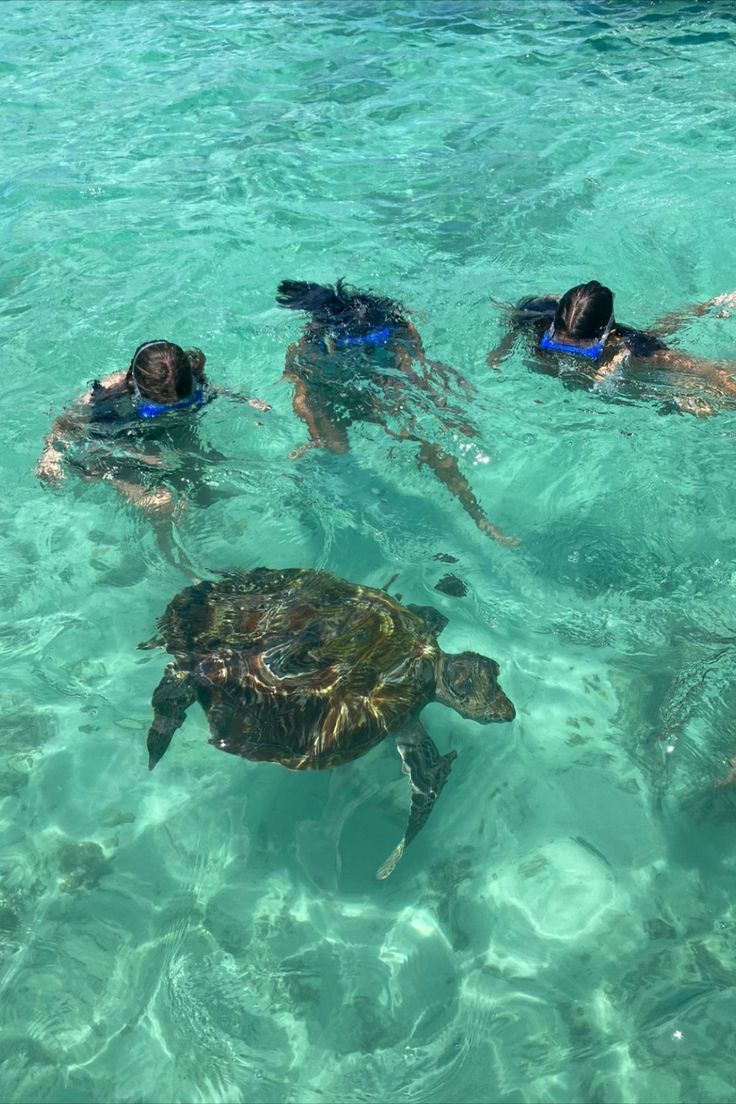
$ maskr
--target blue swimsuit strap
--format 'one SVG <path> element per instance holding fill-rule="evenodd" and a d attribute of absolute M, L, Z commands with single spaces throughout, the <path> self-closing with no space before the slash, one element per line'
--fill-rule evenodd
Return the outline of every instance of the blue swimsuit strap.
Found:
<path fill-rule="evenodd" d="M 544 332 L 539 342 L 538 348 L 552 351 L 561 352 L 590 359 L 595 359 L 599 358 L 604 348 L 605 340 L 601 340 L 596 344 L 587 348 L 558 342 L 551 336 L 552 327 Z"/>
<path fill-rule="evenodd" d="M 395 326 L 388 326 L 374 330 L 362 335 L 345 334 L 333 336 L 333 340 L 336 347 L 345 348 L 352 348 L 366 346 L 385 346 L 389 341 L 394 330 Z"/>
<path fill-rule="evenodd" d="M 178 402 L 169 404 L 143 403 L 136 407 L 136 411 L 139 417 L 146 419 L 154 418 L 171 411 L 185 409 L 193 406 L 198 407 L 202 406 L 206 401 L 202 387 L 197 389 L 189 397 Z"/>

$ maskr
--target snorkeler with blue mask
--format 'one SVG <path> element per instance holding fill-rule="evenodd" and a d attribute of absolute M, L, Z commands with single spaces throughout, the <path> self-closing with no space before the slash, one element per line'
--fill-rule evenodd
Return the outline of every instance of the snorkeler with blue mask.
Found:
<path fill-rule="evenodd" d="M 537 352 L 541 354 L 542 369 L 555 374 L 565 374 L 564 362 L 558 364 L 559 356 L 550 361 L 546 354 L 556 354 L 590 362 L 587 374 L 592 378 L 597 377 L 599 362 L 605 361 L 610 350 L 609 339 L 617 328 L 613 308 L 613 293 L 595 280 L 571 289 L 558 300 L 551 297 L 539 297 L 522 300 L 512 312 L 513 328 L 500 348 L 489 356 L 489 362 L 498 360 L 511 346 L 512 340 L 523 326 L 533 327 Z M 578 370 L 586 374 L 586 368 L 583 364 Z"/>
<path fill-rule="evenodd" d="M 128 369 L 94 381 L 90 390 L 54 421 L 35 471 L 43 481 L 60 484 L 64 476 L 64 459 L 87 480 L 108 480 L 132 503 L 150 510 L 166 510 L 173 505 L 171 487 L 160 482 L 164 476 L 169 483 L 183 473 L 169 469 L 174 454 L 197 456 L 201 461 L 223 459 L 219 454 L 205 453 L 197 443 L 192 416 L 219 394 L 240 400 L 260 410 L 271 409 L 264 402 L 212 387 L 204 374 L 205 356 L 200 349 L 185 350 L 169 341 L 157 340 L 142 343 L 134 353 Z M 192 484 L 191 470 L 177 480 L 184 486 Z M 82 446 L 65 455 L 75 442 Z"/>
<path fill-rule="evenodd" d="M 667 399 L 661 412 L 689 412 L 703 417 L 713 413 L 718 401 L 736 396 L 736 384 L 731 377 L 736 368 L 735 364 L 707 360 L 670 348 L 661 338 L 671 333 L 686 319 L 702 316 L 731 301 L 726 295 L 667 316 L 647 331 L 621 324 L 614 318 L 612 290 L 595 280 L 570 288 L 559 300 L 553 296 L 528 297 L 510 310 L 511 324 L 509 331 L 487 358 L 490 367 L 498 369 L 525 332 L 533 338 L 534 369 L 563 379 L 568 386 L 593 387 L 616 374 L 613 393 L 638 398 Z M 662 381 L 670 392 L 662 396 Z"/>
<path fill-rule="evenodd" d="M 561 340 L 556 332 L 554 321 L 542 335 L 539 341 L 538 348 L 542 350 L 565 353 L 578 357 L 582 357 L 592 360 L 598 360 L 602 354 L 614 323 L 613 313 L 599 338 L 590 339 L 588 344 L 584 340 L 573 344 L 569 338 L 565 341 Z"/>
<path fill-rule="evenodd" d="M 137 416 L 145 419 L 156 418 L 168 413 L 193 407 L 198 409 L 208 401 L 205 392 L 206 382 L 203 375 L 204 355 L 200 350 L 182 351 L 183 359 L 178 356 L 179 347 L 163 341 L 152 341 L 139 346 L 132 359 L 129 372 L 135 398 L 132 409 Z M 149 378 L 145 381 L 146 395 L 142 391 L 138 373 L 140 373 L 139 361 L 142 355 L 149 350 L 168 352 L 167 346 L 174 350 L 174 363 L 165 365 L 160 379 L 151 379 L 150 358 L 146 358 L 146 368 Z M 166 401 L 150 401 L 153 393 L 167 396 Z M 188 386 L 189 394 L 181 394 Z M 156 363 L 162 363 L 159 356 Z"/>
<path fill-rule="evenodd" d="M 310 316 L 298 341 L 288 347 L 284 376 L 294 386 L 293 411 L 306 425 L 310 441 L 292 450 L 291 459 L 302 457 L 308 450 L 320 448 L 333 453 L 346 453 L 350 447 L 348 428 L 355 422 L 379 424 L 392 439 L 417 445 L 417 463 L 429 468 L 463 507 L 484 534 L 505 545 L 519 543 L 499 530 L 487 517 L 454 456 L 426 437 L 431 425 L 470 438 L 478 433 L 457 401 L 450 403 L 453 385 L 457 389 L 454 398 L 473 390 L 457 371 L 426 357 L 420 336 L 401 303 L 351 286 L 339 279 L 334 286 L 287 280 L 278 286 L 277 304 Z"/>

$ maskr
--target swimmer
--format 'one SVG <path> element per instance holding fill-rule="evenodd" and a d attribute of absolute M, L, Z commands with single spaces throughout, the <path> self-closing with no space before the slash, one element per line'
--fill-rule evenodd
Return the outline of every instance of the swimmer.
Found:
<path fill-rule="evenodd" d="M 678 389 L 688 382 L 682 377 L 695 377 L 716 398 L 736 396 L 736 383 L 731 377 L 736 365 L 696 357 L 669 347 L 662 338 L 675 332 L 688 318 L 702 316 L 717 307 L 721 317 L 736 305 L 736 293 L 730 293 L 665 316 L 647 332 L 616 322 L 613 307 L 613 292 L 595 280 L 569 289 L 559 300 L 553 296 L 533 297 L 522 300 L 512 311 L 510 331 L 488 357 L 489 367 L 498 368 L 522 332 L 532 333 L 539 370 L 589 388 L 616 374 L 624 386 L 641 380 L 647 374 L 668 373 Z M 673 398 L 674 409 L 704 416 L 714 413 L 711 400 L 686 395 Z"/>
<path fill-rule="evenodd" d="M 306 424 L 310 442 L 291 452 L 294 459 L 312 448 L 324 448 L 334 453 L 346 453 L 349 448 L 348 428 L 354 421 L 380 424 L 388 435 L 399 441 L 411 441 L 419 446 L 418 461 L 429 467 L 448 490 L 456 497 L 481 531 L 504 545 L 518 544 L 489 521 L 452 455 L 415 432 L 417 419 L 415 411 L 431 414 L 447 431 L 472 438 L 477 431 L 466 419 L 462 410 L 448 402 L 451 383 L 468 391 L 474 390 L 458 372 L 426 357 L 421 338 L 400 303 L 350 287 L 340 280 L 332 287 L 301 281 L 283 281 L 278 288 L 277 301 L 281 307 L 303 311 L 311 316 L 299 341 L 287 350 L 284 377 L 294 385 L 293 409 Z"/>
<path fill-rule="evenodd" d="M 220 394 L 242 401 L 262 411 L 270 409 L 265 403 L 211 386 L 204 373 L 205 355 L 200 349 L 183 350 L 178 345 L 160 339 L 139 345 L 127 369 L 94 381 L 90 389 L 54 421 L 35 470 L 38 478 L 56 485 L 64 479 L 64 462 L 81 472 L 85 479 L 110 481 L 129 502 L 149 511 L 168 511 L 173 503 L 171 490 L 162 480 L 172 483 L 171 455 L 178 452 L 203 461 L 224 459 L 219 453 L 204 453 L 195 436 L 191 416 Z M 190 471 L 185 473 L 184 485 L 191 485 Z M 85 448 L 71 448 L 82 441 Z"/>

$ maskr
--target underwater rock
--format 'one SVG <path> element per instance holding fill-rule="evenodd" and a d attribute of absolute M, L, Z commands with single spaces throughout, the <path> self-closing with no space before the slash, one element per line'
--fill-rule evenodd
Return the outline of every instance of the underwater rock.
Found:
<path fill-rule="evenodd" d="M 436 590 L 454 597 L 463 597 L 467 592 L 467 586 L 460 578 L 453 574 L 449 573 L 441 578 L 436 584 L 434 588 Z"/>
<path fill-rule="evenodd" d="M 93 889 L 102 877 L 111 872 L 111 865 L 100 845 L 89 840 L 78 843 L 69 841 L 60 845 L 58 851 L 59 871 L 66 876 L 60 886 L 65 892 L 74 893 L 82 889 Z"/>

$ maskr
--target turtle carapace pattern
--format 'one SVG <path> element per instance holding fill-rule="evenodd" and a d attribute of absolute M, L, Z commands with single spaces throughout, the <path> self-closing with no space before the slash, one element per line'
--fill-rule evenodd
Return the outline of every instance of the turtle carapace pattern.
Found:
<path fill-rule="evenodd" d="M 411 809 L 405 835 L 378 872 L 379 879 L 387 877 L 426 820 L 448 776 L 456 751 L 441 755 L 417 718 L 427 703 L 438 700 L 479 723 L 512 720 L 516 711 L 498 684 L 498 663 L 473 651 L 452 655 L 441 652 L 436 639 L 448 620 L 432 607 L 403 605 L 382 590 L 351 583 L 322 570 L 261 568 L 232 573 L 182 589 L 171 601 L 159 622 L 160 635 L 143 647 L 163 646 L 174 656 L 152 698 L 154 717 L 148 736 L 149 769 L 159 761 L 195 699 L 206 712 L 213 746 L 253 761 L 271 761 L 293 770 L 330 769 L 360 757 L 388 735 L 394 736 L 411 791 Z"/>

